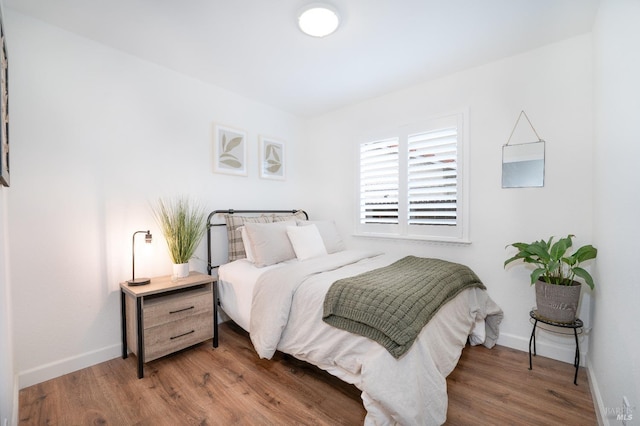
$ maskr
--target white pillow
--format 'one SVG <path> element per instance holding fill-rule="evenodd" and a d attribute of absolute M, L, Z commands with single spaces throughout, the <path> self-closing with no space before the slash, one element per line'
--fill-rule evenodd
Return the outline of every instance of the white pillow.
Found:
<path fill-rule="evenodd" d="M 295 221 L 282 221 L 284 222 L 269 223 L 265 224 L 259 223 L 245 223 L 244 228 L 250 244 L 253 258 L 253 263 L 258 267 L 263 267 L 296 258 L 296 255 L 287 234 L 287 227 L 296 225 Z"/>
<path fill-rule="evenodd" d="M 291 226 L 287 227 L 287 234 L 290 240 L 296 255 L 299 260 L 303 260 L 328 254 L 319 231 L 316 225 L 313 224 L 308 226 Z"/>
<path fill-rule="evenodd" d="M 244 226 L 240 226 L 242 227 L 237 228 L 237 232 L 240 232 L 247 260 L 248 260 L 253 263 L 254 263 L 254 257 L 253 252 L 247 232 Z"/>
<path fill-rule="evenodd" d="M 331 220 L 317 221 L 299 221 L 297 221 L 297 226 L 305 226 L 316 225 L 324 243 L 327 253 L 331 254 L 337 252 L 345 250 L 345 245 L 335 225 L 335 222 Z"/>
<path fill-rule="evenodd" d="M 228 261 L 230 262 L 238 259 L 242 259 L 246 257 L 246 255 L 240 232 L 236 230 L 247 222 L 254 223 L 272 223 L 271 216 L 264 216 L 254 217 L 238 216 L 234 214 L 225 214 L 225 219 L 227 231 L 228 245 Z"/>

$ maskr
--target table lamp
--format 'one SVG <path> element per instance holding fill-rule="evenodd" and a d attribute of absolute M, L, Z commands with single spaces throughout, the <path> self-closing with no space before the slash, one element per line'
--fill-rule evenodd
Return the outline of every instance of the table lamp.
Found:
<path fill-rule="evenodd" d="M 151 280 L 148 278 L 135 278 L 135 235 L 141 233 L 145 233 L 145 242 L 148 244 L 152 242 L 152 235 L 149 230 L 145 231 L 137 231 L 133 233 L 132 240 L 132 279 L 127 281 L 127 285 L 133 286 L 149 284 Z"/>

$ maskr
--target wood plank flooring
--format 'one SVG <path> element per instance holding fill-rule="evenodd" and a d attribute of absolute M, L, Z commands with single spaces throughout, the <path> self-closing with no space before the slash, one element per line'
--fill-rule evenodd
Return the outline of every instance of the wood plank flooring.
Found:
<path fill-rule="evenodd" d="M 271 360 L 259 360 L 246 333 L 232 322 L 220 325 L 220 347 L 213 350 L 210 342 L 146 364 L 144 379 L 137 380 L 135 356 L 115 359 L 21 390 L 19 396 L 19 425 L 296 425 L 358 425 L 363 423 L 365 412 L 357 389 L 312 366 L 279 353 Z M 448 378 L 449 407 L 447 425 L 597 425 L 585 371 L 581 368 L 578 378 L 578 386 L 573 385 L 573 366 L 541 357 L 534 358 L 533 371 L 528 371 L 528 354 L 503 347 L 488 350 L 482 347 L 466 347 L 458 366 Z"/>

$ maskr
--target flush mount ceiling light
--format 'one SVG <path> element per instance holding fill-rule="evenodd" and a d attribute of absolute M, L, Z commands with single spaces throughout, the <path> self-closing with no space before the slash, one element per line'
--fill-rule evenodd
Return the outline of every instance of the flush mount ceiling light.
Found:
<path fill-rule="evenodd" d="M 330 6 L 323 4 L 311 4 L 304 8 L 300 13 L 298 17 L 298 24 L 300 29 L 306 34 L 315 37 L 325 37 L 335 32 L 339 25 L 339 18 L 335 9 Z"/>

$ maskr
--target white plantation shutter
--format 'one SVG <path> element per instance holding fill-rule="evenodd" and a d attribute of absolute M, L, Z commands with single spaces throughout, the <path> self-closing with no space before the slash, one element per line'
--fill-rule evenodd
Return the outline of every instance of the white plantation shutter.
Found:
<path fill-rule="evenodd" d="M 383 140 L 361 144 L 360 149 L 360 224 L 398 224 L 399 186 L 399 151 L 398 138 L 392 138 Z"/>
<path fill-rule="evenodd" d="M 468 176 L 465 172 L 467 144 L 466 111 L 460 113 L 442 116 L 414 125 L 408 125 L 386 134 L 393 137 L 366 141 L 359 145 L 360 172 L 359 173 L 357 234 L 364 235 L 395 238 L 422 239 L 468 243 L 468 224 L 469 216 L 467 210 L 468 197 L 466 191 Z"/>
<path fill-rule="evenodd" d="M 455 226 L 457 222 L 457 135 L 457 127 L 451 127 L 408 136 L 407 192 L 408 210 L 408 225 L 432 225 Z"/>

